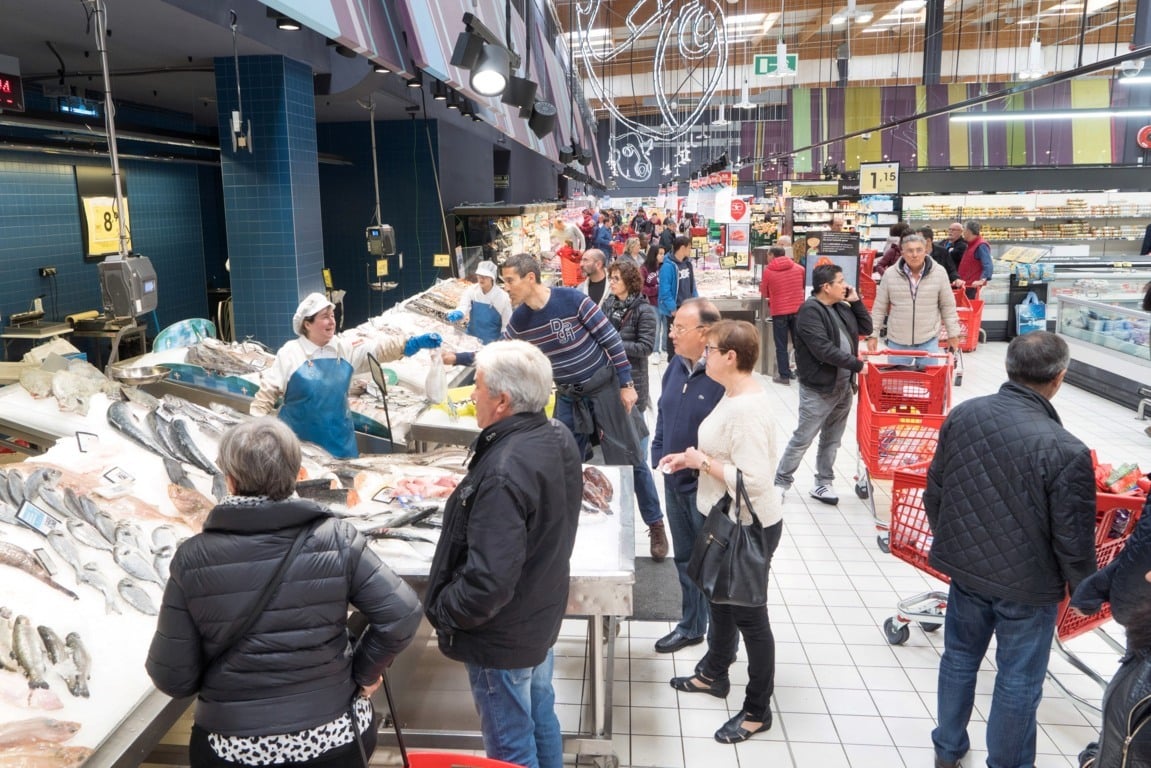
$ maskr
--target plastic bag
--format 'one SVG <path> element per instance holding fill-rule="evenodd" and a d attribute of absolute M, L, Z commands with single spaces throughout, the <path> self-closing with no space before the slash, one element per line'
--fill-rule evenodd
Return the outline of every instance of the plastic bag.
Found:
<path fill-rule="evenodd" d="M 432 403 L 440 403 L 445 401 L 447 396 L 446 371 L 443 361 L 441 352 L 438 348 L 431 350 L 431 363 L 425 383 L 425 398 Z"/>

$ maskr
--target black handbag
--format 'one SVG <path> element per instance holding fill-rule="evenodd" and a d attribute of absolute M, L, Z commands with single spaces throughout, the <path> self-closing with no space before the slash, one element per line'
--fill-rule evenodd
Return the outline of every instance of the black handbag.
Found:
<path fill-rule="evenodd" d="M 737 469 L 737 485 L 735 501 L 736 521 L 732 520 L 728 515 L 732 502 L 731 494 L 725 494 L 710 510 L 703 527 L 694 544 L 687 570 L 688 575 L 712 603 L 754 607 L 767 605 L 768 557 L 761 524 L 755 515 L 742 478 L 742 472 Z M 744 510 L 751 518 L 750 525 L 743 525 L 740 521 Z"/>

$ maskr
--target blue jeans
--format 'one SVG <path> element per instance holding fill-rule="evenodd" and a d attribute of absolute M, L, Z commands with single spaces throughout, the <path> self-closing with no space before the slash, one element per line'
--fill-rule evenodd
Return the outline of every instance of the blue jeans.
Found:
<path fill-rule="evenodd" d="M 535 668 L 495 669 L 466 664 L 473 696 L 480 719 L 485 751 L 488 757 L 528 768 L 563 768 L 563 746 L 559 722 L 555 712 L 555 698 L 552 682 L 554 651 L 549 649 L 545 660 Z"/>
<path fill-rule="evenodd" d="M 912 350 L 936 353 L 941 353 L 938 337 L 934 337 L 926 341 L 918 344 L 902 344 L 892 341 L 889 337 L 886 341 L 886 346 L 893 350 Z M 914 365 L 918 367 L 936 366 L 944 364 L 944 358 L 902 357 L 891 356 L 888 361 L 894 365 Z"/>
<path fill-rule="evenodd" d="M 671 476 L 665 476 L 664 480 L 667 520 L 674 551 L 674 560 L 681 589 L 682 601 L 682 617 L 676 628 L 684 635 L 691 638 L 702 637 L 708 628 L 709 614 L 707 598 L 686 574 L 695 541 L 706 518 L 697 511 L 695 491 L 684 493 L 674 489 Z"/>
<path fill-rule="evenodd" d="M 977 673 L 993 633 L 997 641 L 996 662 L 997 670 L 986 736 L 989 768 L 1031 768 L 1036 761 L 1036 712 L 1042 696 L 1042 687 L 1047 669 L 1058 604 L 1035 606 L 976 594 L 951 581 L 945 623 L 945 647 L 940 663 L 938 683 L 938 727 L 931 733 L 936 755 L 944 761 L 954 761 L 964 757 L 970 746 L 967 729 L 973 705 Z"/>
<path fill-rule="evenodd" d="M 657 322 L 653 353 L 661 353 L 667 351 L 667 341 L 669 326 L 668 318 L 657 311 L 656 312 Z"/>
<path fill-rule="evenodd" d="M 797 336 L 797 314 L 787 314 L 785 315 L 773 315 L 771 319 L 777 362 L 777 370 L 776 377 L 781 378 L 794 378 L 791 372 L 788 347 L 789 341 L 789 335 L 793 343 Z"/>
<path fill-rule="evenodd" d="M 849 379 L 837 381 L 833 392 L 825 393 L 817 391 L 800 383 L 798 424 L 779 462 L 774 479 L 775 486 L 790 488 L 794 481 L 794 475 L 804 455 L 818 434 L 820 438 L 817 456 L 815 482 L 816 486 L 832 485 L 835 478 L 834 463 L 849 416 L 854 398 Z"/>

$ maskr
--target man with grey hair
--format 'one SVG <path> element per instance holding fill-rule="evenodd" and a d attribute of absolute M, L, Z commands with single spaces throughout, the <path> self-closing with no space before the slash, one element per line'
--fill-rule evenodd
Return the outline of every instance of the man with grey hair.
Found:
<path fill-rule="evenodd" d="M 984 285 L 992 278 L 993 268 L 989 245 L 981 236 L 981 223 L 972 219 L 964 223 L 962 235 L 966 243 L 966 248 L 958 264 L 959 278 L 967 285 L 967 298 L 975 298 L 978 288 Z"/>
<path fill-rule="evenodd" d="M 1051 401 L 1063 382 L 1070 356 L 1065 340 L 1045 331 L 1016 337 L 1008 347 L 1006 361 L 1008 381 L 994 394 L 966 401 L 954 407 L 941 429 L 937 450 L 929 470 L 923 501 L 934 538 L 930 549 L 929 564 L 951 577 L 938 686 L 938 727 L 932 732 L 937 768 L 954 768 L 970 747 L 967 729 L 973 705 L 977 674 L 993 635 L 996 639 L 996 677 L 986 736 L 988 766 L 1033 766 L 1036 752 L 1036 711 L 1041 698 L 1058 606 L 1065 595 L 1095 571 L 1095 481 L 1090 450 L 1063 427 Z"/>
<path fill-rule="evenodd" d="M 474 444 L 467 474 L 446 502 L 443 527 L 430 570 L 426 614 L 437 633 L 440 649 L 447 657 L 466 664 L 487 756 L 523 767 L 562 768 L 562 736 L 554 708 L 553 651 L 567 603 L 570 559 L 577 529 L 583 486 L 581 459 L 574 437 L 564 425 L 543 413 L 552 389 L 552 367 L 547 357 L 533 345 L 522 341 L 496 341 L 476 354 L 476 384 L 473 396 L 480 433 Z"/>

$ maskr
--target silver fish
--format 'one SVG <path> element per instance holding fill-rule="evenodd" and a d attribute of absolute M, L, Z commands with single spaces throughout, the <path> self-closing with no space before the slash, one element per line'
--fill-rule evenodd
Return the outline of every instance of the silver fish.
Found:
<path fill-rule="evenodd" d="M 192 490 L 196 490 L 194 485 L 184 469 L 183 464 L 174 459 L 166 458 L 163 461 L 164 466 L 170 480 L 174 484 Z"/>
<path fill-rule="evenodd" d="M 78 582 L 91 587 L 101 592 L 105 599 L 105 609 L 107 614 L 122 613 L 116 601 L 114 592 L 96 563 L 92 562 L 84 565 L 83 570 L 78 576 Z"/>
<path fill-rule="evenodd" d="M 172 433 L 176 440 L 176 444 L 179 451 L 184 456 L 194 465 L 210 475 L 216 475 L 222 473 L 219 468 L 200 448 L 189 431 L 186 422 L 181 419 L 176 419 L 171 424 Z"/>
<path fill-rule="evenodd" d="M 148 548 L 143 545 L 143 533 L 136 524 L 126 520 L 121 520 L 115 524 L 114 533 L 115 543 L 120 544 L 122 543 L 132 547 L 142 552 L 148 551 Z"/>
<path fill-rule="evenodd" d="M 72 567 L 78 579 L 82 569 L 82 563 L 77 549 L 72 539 L 62 530 L 58 528 L 51 531 L 47 537 L 50 546 L 68 565 Z"/>
<path fill-rule="evenodd" d="M 37 560 L 33 554 L 15 545 L 0 541 L 0 565 L 5 565 L 23 571 L 38 580 L 76 600 L 80 599 L 76 594 L 54 580 L 41 563 Z"/>
<path fill-rule="evenodd" d="M 44 678 L 46 671 L 46 665 L 40 639 L 26 616 L 18 616 L 15 621 L 13 632 L 13 652 L 22 672 L 28 681 L 29 688 L 49 688 Z"/>
<path fill-rule="evenodd" d="M 110 403 L 107 412 L 107 419 L 111 426 L 122 434 L 125 438 L 148 451 L 164 458 L 171 458 L 158 442 L 156 438 L 140 426 L 132 413 L 131 408 L 125 401 Z"/>
<path fill-rule="evenodd" d="M 31 473 L 25 482 L 24 490 L 26 499 L 36 499 L 40 494 L 42 488 L 55 488 L 62 475 L 61 471 L 53 467 L 40 467 Z"/>
<path fill-rule="evenodd" d="M 169 525 L 163 524 L 154 528 L 151 532 L 151 539 L 153 547 L 153 552 L 167 547 L 175 547 L 177 543 L 177 536 L 175 530 Z"/>
<path fill-rule="evenodd" d="M 209 405 L 210 410 L 218 416 L 228 421 L 232 424 L 237 424 L 243 421 L 249 420 L 250 416 L 239 411 L 225 404 L 217 402 L 211 402 Z"/>
<path fill-rule="evenodd" d="M 128 578 L 122 578 L 118 584 L 118 591 L 121 597 L 131 606 L 143 614 L 153 616 L 159 613 L 148 593 Z"/>
<path fill-rule="evenodd" d="M 94 527 L 99 531 L 101 535 L 111 543 L 115 544 L 116 541 L 115 534 L 116 521 L 106 512 L 102 510 L 98 510 L 95 515 L 94 520 Z"/>
<path fill-rule="evenodd" d="M 0 470 L 0 501 L 4 501 L 4 502 L 14 506 L 8 490 L 7 481 L 7 472 L 4 470 Z"/>
<path fill-rule="evenodd" d="M 89 547 L 106 551 L 112 551 L 114 545 L 105 539 L 94 527 L 80 519 L 69 519 L 66 524 L 69 531 L 77 541 Z"/>
<path fill-rule="evenodd" d="M 19 522 L 16 513 L 16 509 L 4 501 L 0 501 L 0 522 L 18 526 Z"/>
<path fill-rule="evenodd" d="M 124 386 L 121 390 L 122 394 L 131 402 L 139 406 L 148 410 L 153 410 L 160 407 L 161 401 L 157 398 L 146 391 L 133 386 Z"/>
<path fill-rule="evenodd" d="M 80 517 L 93 525 L 97 525 L 96 520 L 100 511 L 98 504 L 89 496 L 77 494 L 77 501 L 80 511 Z"/>
<path fill-rule="evenodd" d="M 64 646 L 64 641 L 51 627 L 44 625 L 39 625 L 37 630 L 42 642 L 49 661 L 53 664 L 58 664 L 65 659 L 66 650 Z"/>
<path fill-rule="evenodd" d="M 212 492 L 213 497 L 218 501 L 222 501 L 228 494 L 227 484 L 225 476 L 222 472 L 218 472 L 213 475 Z"/>
<path fill-rule="evenodd" d="M 51 510 L 66 518 L 74 518 L 75 516 L 68 506 L 57 488 L 41 487 L 39 490 L 39 496 Z"/>
<path fill-rule="evenodd" d="M 69 652 L 75 669 L 74 677 L 66 680 L 67 687 L 72 695 L 85 698 L 89 697 L 88 683 L 91 672 L 91 658 L 79 634 L 75 632 L 71 632 L 66 636 L 65 645 Z"/>
<path fill-rule="evenodd" d="M 86 519 L 84 510 L 80 500 L 81 498 L 71 486 L 64 486 L 64 501 L 67 508 L 73 517 L 80 519 Z M 87 522 L 92 523 L 89 519 Z"/>
<path fill-rule="evenodd" d="M 13 628 L 13 618 L 12 611 L 6 607 L 0 607 L 0 669 L 16 672 L 20 670 L 12 652 Z"/>
<path fill-rule="evenodd" d="M 19 507 L 25 499 L 24 492 L 24 478 L 18 470 L 14 469 L 9 469 L 7 473 L 7 482 L 8 496 L 14 506 Z"/>
<path fill-rule="evenodd" d="M 150 410 L 145 417 L 145 423 L 167 454 L 179 461 L 187 461 L 181 453 L 177 445 L 170 421 L 160 415 L 157 410 Z"/>
<path fill-rule="evenodd" d="M 153 564 L 156 571 L 160 578 L 166 582 L 170 577 L 170 566 L 175 551 L 173 547 L 162 547 L 154 552 Z"/>
<path fill-rule="evenodd" d="M 137 579 L 155 583 L 161 587 L 165 586 L 163 582 L 157 575 L 154 569 L 137 550 L 123 545 L 117 545 L 114 549 L 114 559 L 125 572 Z"/>

